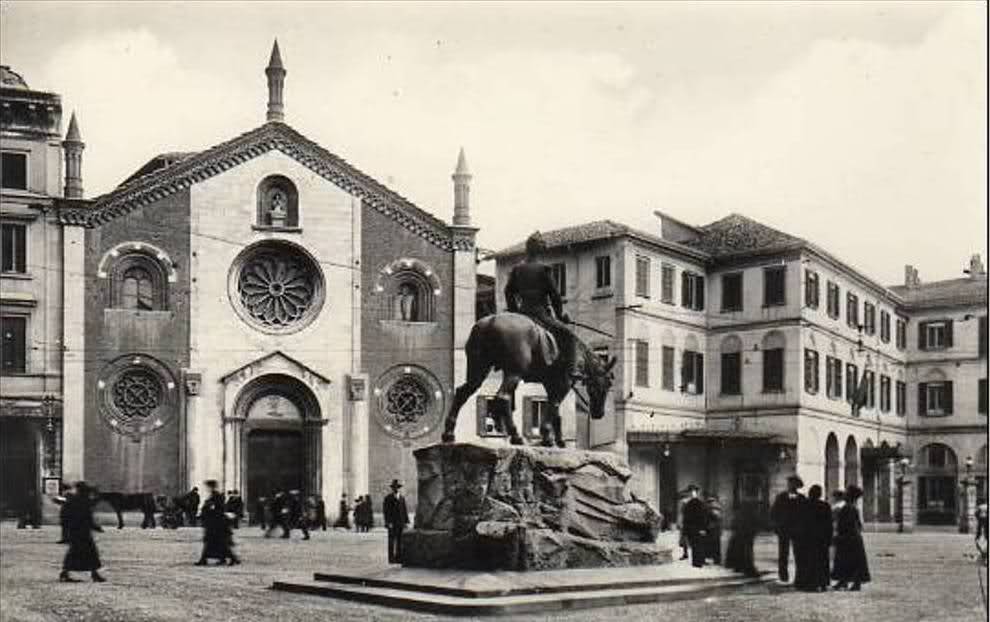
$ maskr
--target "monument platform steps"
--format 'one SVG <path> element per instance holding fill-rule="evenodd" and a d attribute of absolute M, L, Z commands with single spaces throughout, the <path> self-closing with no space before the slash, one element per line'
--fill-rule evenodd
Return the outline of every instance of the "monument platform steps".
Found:
<path fill-rule="evenodd" d="M 695 569 L 686 564 L 671 564 L 660 567 L 645 567 L 522 572 L 462 572 L 399 568 L 361 575 L 316 573 L 312 580 L 302 578 L 275 582 L 272 587 L 277 590 L 336 598 L 389 607 L 439 614 L 470 616 L 536 613 L 701 598 L 727 593 L 765 589 L 769 581 L 768 574 L 750 578 L 718 567 Z"/>

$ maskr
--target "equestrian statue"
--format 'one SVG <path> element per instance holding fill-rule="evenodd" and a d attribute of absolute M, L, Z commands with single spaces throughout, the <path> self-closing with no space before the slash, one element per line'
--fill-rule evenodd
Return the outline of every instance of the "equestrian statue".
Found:
<path fill-rule="evenodd" d="M 557 447 L 565 447 L 561 432 L 560 404 L 573 388 L 593 419 L 603 418 L 605 400 L 614 379 L 612 369 L 616 361 L 614 357 L 605 362 L 585 345 L 569 328 L 571 321 L 562 307 L 562 300 L 547 266 L 537 258 L 547 249 L 542 236 L 537 231 L 526 241 L 526 260 L 512 269 L 504 290 L 508 311 L 484 317 L 475 323 L 465 345 L 468 366 L 465 382 L 456 389 L 452 404 L 446 418 L 442 442 L 452 443 L 459 410 L 478 389 L 492 370 L 502 370 L 503 379 L 496 397 L 495 417 L 499 418 L 513 445 L 524 444 L 512 420 L 512 407 L 515 390 L 520 382 L 538 382 L 544 386 L 548 402 L 552 439 Z M 587 393 L 586 399 L 576 389 L 576 383 L 582 383 Z"/>

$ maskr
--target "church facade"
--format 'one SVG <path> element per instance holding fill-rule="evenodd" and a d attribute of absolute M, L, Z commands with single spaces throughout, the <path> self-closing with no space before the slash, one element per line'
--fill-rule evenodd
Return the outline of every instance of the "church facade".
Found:
<path fill-rule="evenodd" d="M 452 225 L 435 217 L 284 123 L 283 91 L 286 73 L 276 42 L 267 69 L 269 100 L 265 124 L 202 152 L 158 155 L 112 191 L 89 201 L 81 198 L 82 141 L 75 122 L 63 144 L 67 177 L 81 182 L 54 201 L 54 213 L 60 226 L 64 300 L 60 407 L 61 479 L 86 479 L 105 490 L 177 495 L 209 478 L 240 491 L 248 502 L 280 490 L 298 489 L 323 496 L 332 508 L 341 494 L 383 496 L 391 479 L 416 481 L 412 449 L 438 441 L 443 417 L 460 366 L 454 344 L 461 343 L 475 315 L 475 229 L 470 226 L 468 168 L 462 151 L 454 176 L 455 207 Z M 415 503 L 415 485 L 406 488 Z"/>

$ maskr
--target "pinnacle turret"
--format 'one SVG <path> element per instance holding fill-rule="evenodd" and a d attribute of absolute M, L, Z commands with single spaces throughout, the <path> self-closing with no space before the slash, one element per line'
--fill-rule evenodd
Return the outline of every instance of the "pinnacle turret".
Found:
<path fill-rule="evenodd" d="M 471 226 L 470 209 L 470 183 L 472 176 L 469 171 L 465 154 L 463 147 L 459 151 L 456 167 L 452 177 L 454 184 L 454 211 L 453 224 L 456 226 Z"/>
<path fill-rule="evenodd" d="M 284 82 L 286 71 L 283 66 L 277 39 L 275 39 L 271 53 L 269 63 L 265 70 L 268 84 L 268 103 L 266 117 L 267 121 L 283 122 L 284 118 L 284 104 L 283 100 Z"/>

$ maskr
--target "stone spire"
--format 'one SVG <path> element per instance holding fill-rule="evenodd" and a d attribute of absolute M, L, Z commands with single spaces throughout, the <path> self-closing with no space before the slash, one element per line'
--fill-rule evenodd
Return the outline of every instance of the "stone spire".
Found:
<path fill-rule="evenodd" d="M 65 198 L 76 199 L 83 199 L 83 189 L 81 173 L 82 155 L 85 145 L 81 139 L 75 113 L 73 112 L 71 116 L 66 136 L 62 144 L 65 157 L 65 179 L 64 194 Z"/>
<path fill-rule="evenodd" d="M 470 196 L 470 183 L 472 176 L 469 171 L 463 146 L 459 152 L 456 168 L 452 176 L 454 184 L 454 211 L 453 224 L 456 226 L 471 226 L 469 194 Z"/>
<path fill-rule="evenodd" d="M 277 39 L 274 43 L 268 65 L 265 70 L 268 84 L 268 104 L 266 118 L 268 122 L 275 121 L 280 122 L 284 121 L 284 113 L 283 90 L 286 71 L 283 66 Z"/>

